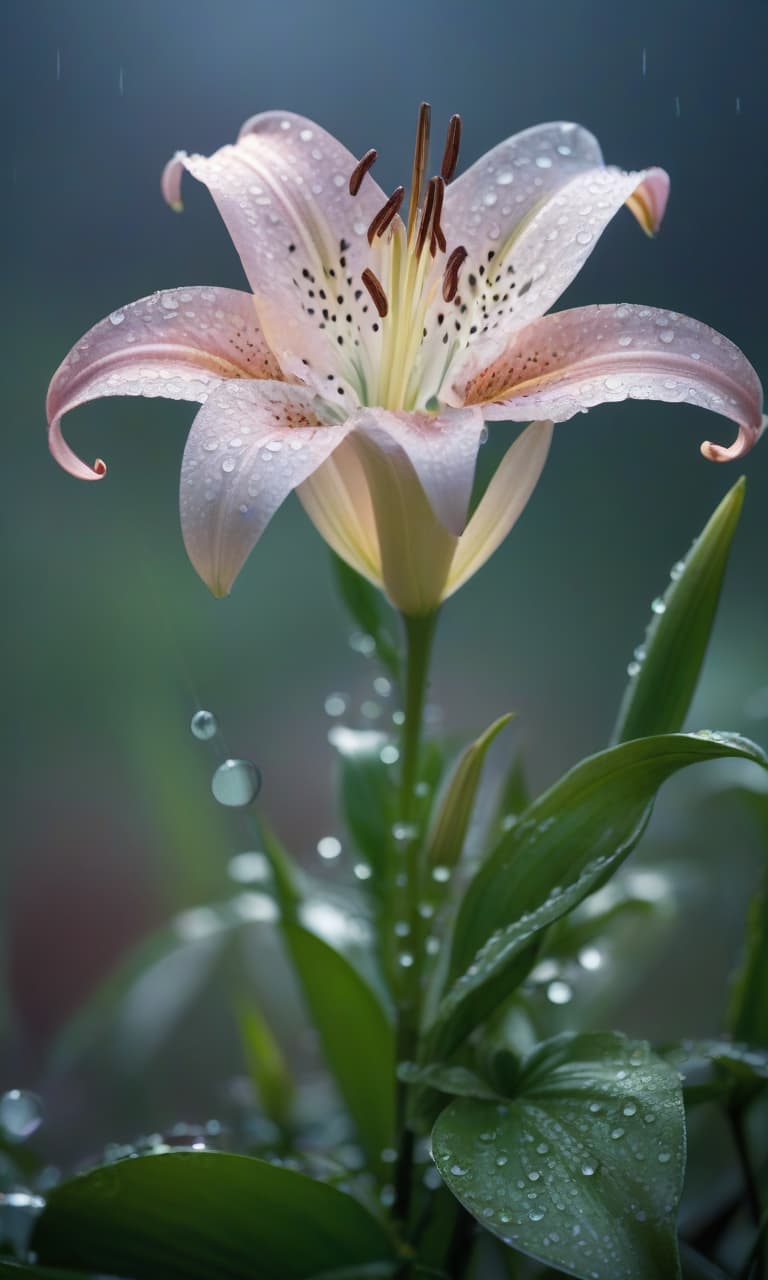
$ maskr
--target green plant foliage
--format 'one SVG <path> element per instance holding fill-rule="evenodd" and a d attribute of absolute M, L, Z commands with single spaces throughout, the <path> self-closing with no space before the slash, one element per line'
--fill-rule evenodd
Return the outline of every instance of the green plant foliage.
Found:
<path fill-rule="evenodd" d="M 766 992 L 768 985 L 768 859 L 760 883 L 751 902 L 748 916 L 743 959 L 734 980 L 729 1012 L 729 1029 L 735 1039 L 768 1049 L 768 999 Z M 768 796 L 761 795 L 754 798 L 760 802 L 764 815 L 764 829 L 768 835 Z"/>
<path fill-rule="evenodd" d="M 55 1280 L 96 1280 L 93 1273 L 76 1272 L 37 1266 L 38 1265 L 0 1259 L 0 1280 Z"/>
<path fill-rule="evenodd" d="M 513 717 L 511 713 L 499 718 L 477 739 L 468 746 L 459 759 L 442 795 L 426 844 L 426 861 L 428 865 L 435 866 L 453 867 L 461 855 L 467 830 L 475 802 L 487 751 L 497 736 Z"/>
<path fill-rule="evenodd" d="M 177 1153 L 126 1160 L 92 1171 L 54 1188 L 35 1227 L 31 1245 L 41 1263 L 91 1269 L 136 1280 L 244 1280 L 309 1280 L 323 1271 L 391 1260 L 392 1248 L 385 1229 L 358 1201 L 325 1184 L 250 1157 L 210 1153 Z"/>
<path fill-rule="evenodd" d="M 337 726 L 331 732 L 330 739 L 339 756 L 339 778 L 342 812 L 348 829 L 360 854 L 365 858 L 372 871 L 371 884 L 377 892 L 386 879 L 388 861 L 392 853 L 392 828 L 397 816 L 397 788 L 391 767 L 381 761 L 381 751 L 389 740 L 385 734 L 374 730 L 355 730 Z"/>
<path fill-rule="evenodd" d="M 400 682 L 400 657 L 396 638 L 398 633 L 396 617 L 379 590 L 354 570 L 338 556 L 332 553 L 332 562 L 337 586 L 342 599 L 352 617 L 366 635 L 370 635 L 374 642 L 378 659 L 396 682 Z"/>
<path fill-rule="evenodd" d="M 290 1119 L 293 1099 L 293 1084 L 283 1054 L 264 1016 L 254 1004 L 243 997 L 235 1002 L 235 1012 L 247 1067 L 258 1097 L 267 1116 L 283 1130 L 288 1124 Z"/>
<path fill-rule="evenodd" d="M 538 1047 L 522 1064 L 515 1092 L 504 1103 L 458 1098 L 441 1113 L 433 1131 L 433 1155 L 442 1177 L 467 1210 L 485 1227 L 518 1250 L 583 1280 L 647 1280 L 656 1277 L 672 1280 L 679 1275 L 675 1222 L 684 1171 L 685 1135 L 681 1089 L 677 1073 L 642 1042 L 632 1042 L 617 1034 L 563 1035 Z"/>
<path fill-rule="evenodd" d="M 564 915 L 609 878 L 636 845 L 650 817 L 656 792 L 665 780 L 688 765 L 729 757 L 750 760 L 768 768 L 768 761 L 759 747 L 739 736 L 704 732 L 696 734 L 664 735 L 623 744 L 582 761 L 539 798 L 505 836 L 479 870 L 463 898 L 454 927 L 448 988 L 442 1001 L 427 1045 L 430 1058 L 446 1055 L 513 990 L 532 962 L 535 943 L 542 930 Z"/>
<path fill-rule="evenodd" d="M 352 1117 L 361 1143 L 373 1168 L 379 1168 L 382 1150 L 391 1144 L 394 1128 L 394 1092 L 395 1050 L 392 1024 L 378 996 L 350 962 L 334 948 L 296 921 L 284 923 L 283 934 L 313 1020 L 320 1036 L 326 1060 Z"/>
<path fill-rule="evenodd" d="M 714 621 L 731 545 L 739 520 L 745 492 L 745 481 L 743 476 L 722 500 L 685 559 L 675 566 L 671 582 L 664 594 L 654 604 L 654 612 L 635 664 L 637 670 L 627 686 L 614 732 L 614 742 L 620 742 L 652 735 L 679 731 L 682 726 L 696 687 Z"/>

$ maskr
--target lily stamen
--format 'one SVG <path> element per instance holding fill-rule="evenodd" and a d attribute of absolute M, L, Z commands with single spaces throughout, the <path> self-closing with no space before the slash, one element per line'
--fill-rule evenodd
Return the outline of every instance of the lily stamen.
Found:
<path fill-rule="evenodd" d="M 355 167 L 349 179 L 349 194 L 354 197 L 358 194 L 364 178 L 371 169 L 377 158 L 377 153 L 376 149 L 370 148 L 363 156 Z"/>
<path fill-rule="evenodd" d="M 420 106 L 417 127 L 415 144 L 408 218 L 408 236 L 409 242 L 412 237 L 417 219 L 424 175 L 426 171 L 429 146 L 431 111 L 430 105 L 423 101 Z"/>
<path fill-rule="evenodd" d="M 370 268 L 366 268 L 362 273 L 361 279 L 373 302 L 380 317 L 383 318 L 387 315 L 389 308 L 388 298 L 383 287 L 375 274 Z"/>
<path fill-rule="evenodd" d="M 446 249 L 446 240 L 440 222 L 442 213 L 445 188 L 445 180 L 441 177 L 433 179 L 435 185 L 434 203 L 432 212 L 430 246 L 431 257 L 435 257 L 438 246 L 443 253 Z"/>
<path fill-rule="evenodd" d="M 436 178 L 430 178 L 426 190 L 425 200 L 415 244 L 415 259 L 420 258 L 427 240 L 431 236 L 434 210 L 437 197 L 436 190 L 440 180 Z"/>
<path fill-rule="evenodd" d="M 461 268 L 468 255 L 467 249 L 463 246 L 458 246 L 450 255 L 446 264 L 443 279 L 442 294 L 444 301 L 449 302 L 453 301 L 458 289 L 459 276 Z"/>
<path fill-rule="evenodd" d="M 371 222 L 367 233 L 368 242 L 371 246 L 375 237 L 383 235 L 393 221 L 403 202 L 405 190 L 402 185 L 397 187 Z"/>
<path fill-rule="evenodd" d="M 450 181 L 455 171 L 459 153 L 461 136 L 461 117 L 455 113 L 450 119 L 448 127 L 445 148 L 441 165 L 441 175 L 446 183 Z"/>

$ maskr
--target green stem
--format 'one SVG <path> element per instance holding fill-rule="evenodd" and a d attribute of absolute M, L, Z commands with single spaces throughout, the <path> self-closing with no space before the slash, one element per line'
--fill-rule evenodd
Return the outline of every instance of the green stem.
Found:
<path fill-rule="evenodd" d="M 396 911 L 396 922 L 407 926 L 395 956 L 395 984 L 397 1003 L 396 1056 L 397 1063 L 413 1060 L 417 1054 L 420 1021 L 422 961 L 418 913 L 423 845 L 417 833 L 410 834 L 416 810 L 416 786 L 418 782 L 424 705 L 428 681 L 429 664 L 437 619 L 437 612 L 423 617 L 403 617 L 406 639 L 406 683 L 401 748 L 399 814 L 403 837 L 395 881 L 395 896 L 400 909 Z M 396 1141 L 398 1156 L 395 1168 L 393 1218 L 405 1227 L 409 1217 L 412 1191 L 414 1135 L 407 1125 L 407 1086 L 396 1081 Z"/>

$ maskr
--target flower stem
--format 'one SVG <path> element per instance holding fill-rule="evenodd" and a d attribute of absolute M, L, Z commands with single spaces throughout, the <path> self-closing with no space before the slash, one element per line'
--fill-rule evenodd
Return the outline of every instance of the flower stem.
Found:
<path fill-rule="evenodd" d="M 401 924 L 407 926 L 395 961 L 397 1010 L 396 1061 L 400 1063 L 412 1060 L 417 1055 L 420 1022 L 422 961 L 418 913 L 423 845 L 420 834 L 413 827 L 416 810 L 416 787 L 418 782 L 424 705 L 428 679 L 429 664 L 437 619 L 436 612 L 423 617 L 403 617 L 406 639 L 406 678 L 404 712 L 405 717 L 402 730 L 399 812 L 404 841 L 401 866 L 398 877 L 402 912 L 398 912 Z M 414 1136 L 407 1124 L 407 1086 L 396 1080 L 396 1138 L 398 1155 L 395 1167 L 393 1217 L 404 1226 L 408 1221 L 412 1193 Z"/>

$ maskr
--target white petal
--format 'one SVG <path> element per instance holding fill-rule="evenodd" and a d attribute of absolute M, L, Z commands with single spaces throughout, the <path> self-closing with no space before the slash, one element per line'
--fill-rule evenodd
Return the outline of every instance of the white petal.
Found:
<path fill-rule="evenodd" d="M 553 429 L 552 422 L 537 422 L 531 424 L 510 446 L 490 482 L 458 543 L 444 595 L 449 597 L 482 566 L 506 537 L 523 511 L 537 483 L 548 455 Z"/>
<path fill-rule="evenodd" d="M 353 443 L 348 438 L 336 450 L 298 489 L 298 495 L 310 519 L 332 549 L 354 569 L 379 587 L 383 586 L 382 567 L 374 514 L 366 476 Z"/>
<path fill-rule="evenodd" d="M 302 388 L 276 382 L 237 382 L 228 383 L 209 398 L 195 419 L 186 446 L 182 467 L 180 501 L 182 531 L 192 564 L 216 596 L 226 595 L 254 544 L 283 500 L 324 462 L 345 438 L 349 425 L 321 425 L 313 409 L 313 397 Z"/>

